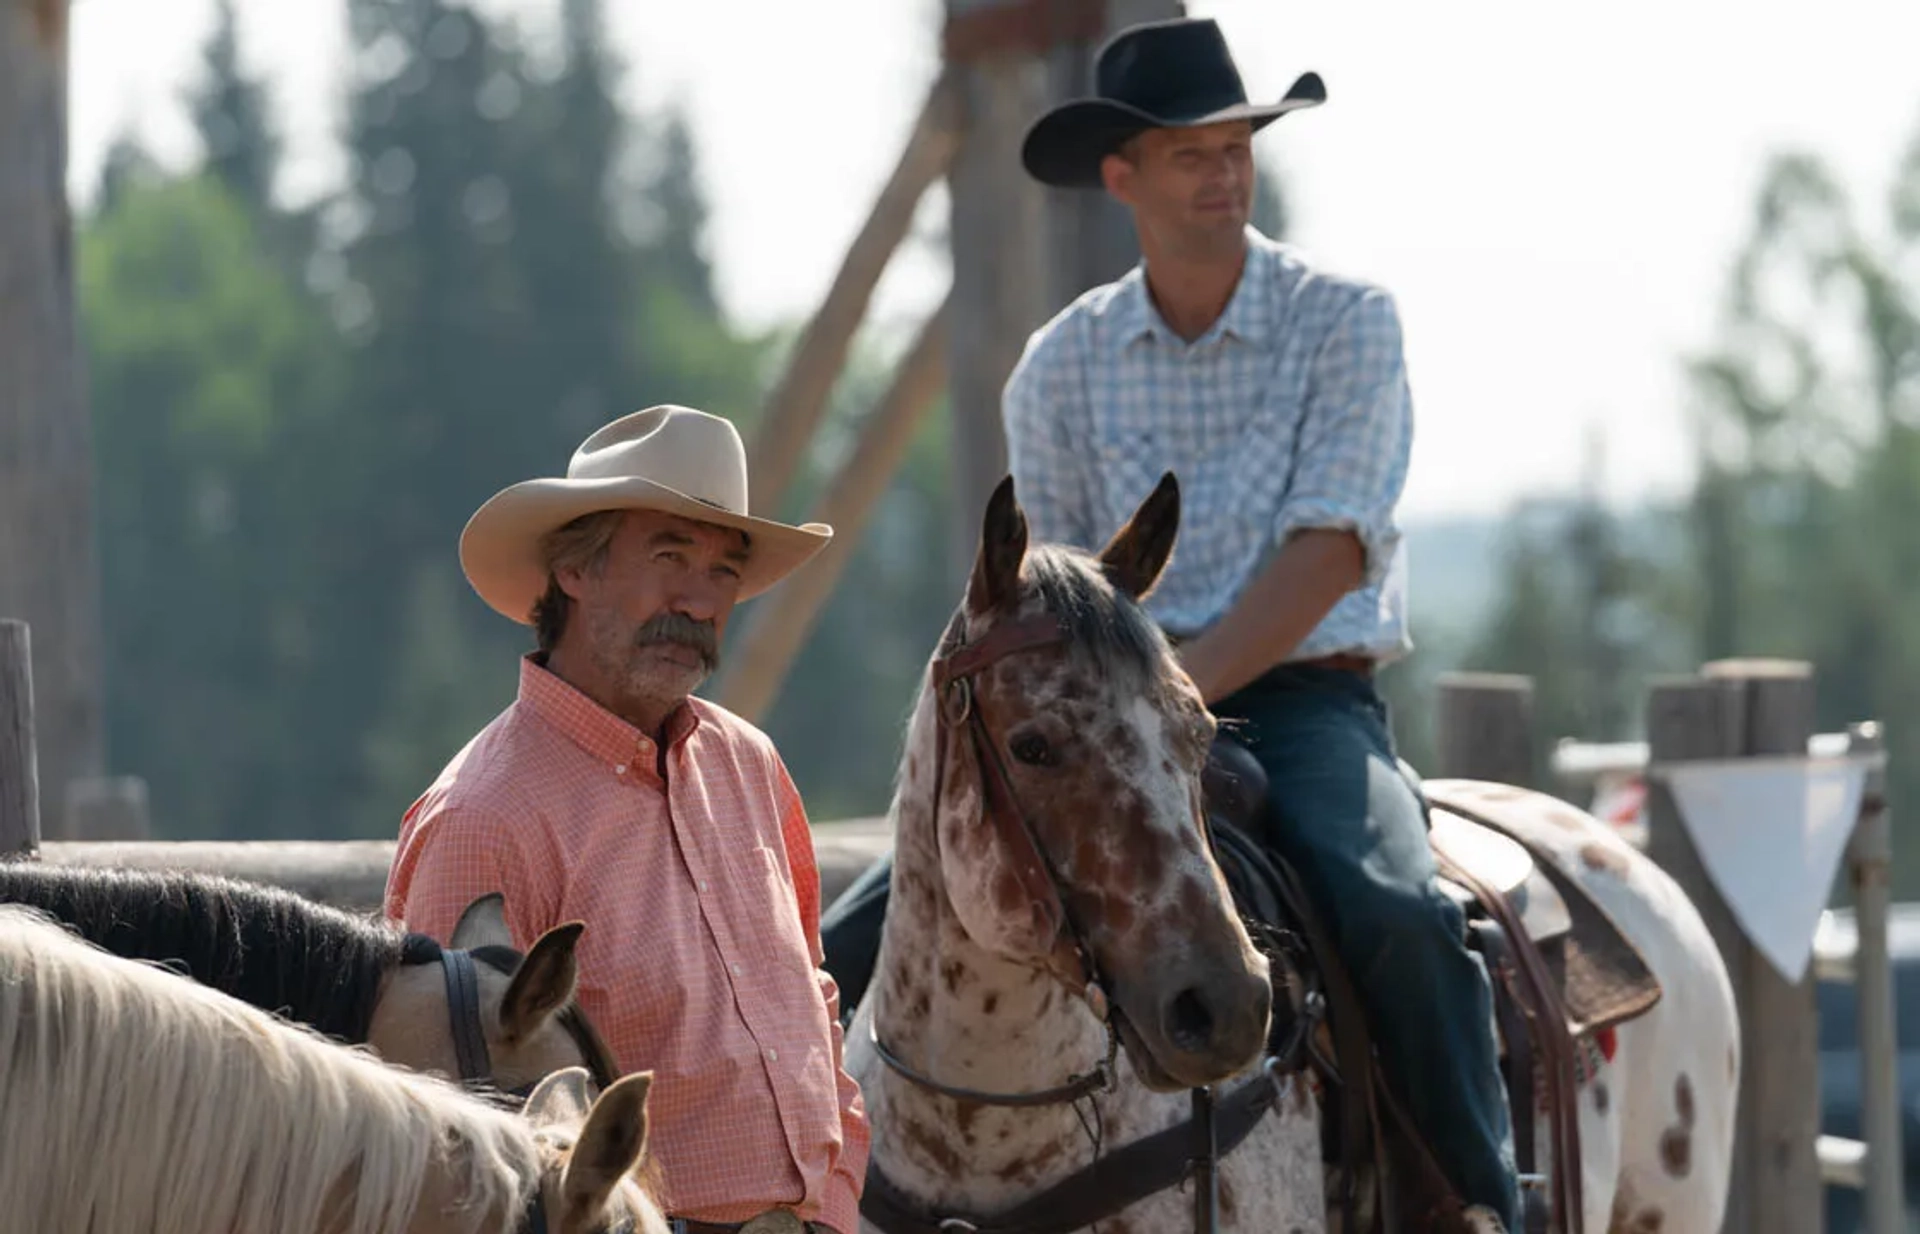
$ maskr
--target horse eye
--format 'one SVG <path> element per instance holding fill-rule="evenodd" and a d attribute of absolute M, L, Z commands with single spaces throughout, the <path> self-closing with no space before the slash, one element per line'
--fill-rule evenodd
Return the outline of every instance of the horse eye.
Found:
<path fill-rule="evenodd" d="M 1051 765 L 1053 758 L 1052 749 L 1044 737 L 1035 733 L 1019 734 L 1010 741 L 1010 750 L 1016 759 L 1025 764 L 1039 766 Z"/>

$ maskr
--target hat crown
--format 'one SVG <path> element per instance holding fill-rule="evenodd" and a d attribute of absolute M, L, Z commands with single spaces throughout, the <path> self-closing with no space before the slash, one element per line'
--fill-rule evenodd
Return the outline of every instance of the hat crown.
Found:
<path fill-rule="evenodd" d="M 1201 115 L 1248 102 L 1245 87 L 1220 27 L 1212 18 L 1180 18 L 1144 23 L 1120 31 L 1098 53 L 1095 74 L 1097 95 L 1162 116 Z"/>
<path fill-rule="evenodd" d="M 569 479 L 642 479 L 675 489 L 695 499 L 735 514 L 749 514 L 748 471 L 743 443 L 732 423 L 723 417 L 677 405 L 660 405 L 626 415 L 593 432 L 573 454 L 566 474 Z"/>

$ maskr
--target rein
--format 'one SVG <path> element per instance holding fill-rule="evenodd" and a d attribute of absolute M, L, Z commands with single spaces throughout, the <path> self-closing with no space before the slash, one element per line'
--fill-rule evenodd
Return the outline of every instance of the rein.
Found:
<path fill-rule="evenodd" d="M 936 841 L 952 728 L 964 724 L 981 782 L 983 820 L 993 829 L 1052 947 L 1049 967 L 1087 1001 L 1108 1035 L 1105 1058 L 1092 1069 L 1046 1090 L 1020 1093 L 987 1092 L 945 1084 L 906 1064 L 880 1038 L 876 1015 L 868 1020 L 869 1040 L 887 1068 L 920 1088 L 970 1103 L 1025 1108 L 1072 1103 L 1113 1088 L 1119 1043 L 1116 1015 L 1092 948 L 1068 906 L 1062 880 L 1018 800 L 1004 757 L 978 706 L 973 678 L 1008 655 L 1061 644 L 1067 632 L 1055 616 L 1040 614 L 1004 621 L 974 642 L 962 641 L 964 613 L 954 615 L 930 671 L 936 698 L 936 761 L 932 812 Z M 861 1203 L 862 1217 L 889 1234 L 1066 1234 L 1191 1177 L 1194 1183 L 1195 1231 L 1210 1234 L 1215 1228 L 1218 1161 L 1240 1143 L 1292 1086 L 1294 1060 L 1307 1040 L 1309 1023 L 1303 1018 L 1283 1051 L 1265 1058 L 1261 1072 L 1222 1099 L 1210 1088 L 1193 1088 L 1191 1117 L 1104 1157 L 1097 1152 L 1092 1164 L 1009 1212 L 992 1219 L 935 1214 L 915 1203 L 870 1163 Z M 1203 813 L 1202 833 L 1212 848 Z"/>

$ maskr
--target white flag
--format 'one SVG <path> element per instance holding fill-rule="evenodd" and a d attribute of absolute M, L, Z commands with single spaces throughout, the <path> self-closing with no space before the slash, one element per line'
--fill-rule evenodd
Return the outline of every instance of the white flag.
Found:
<path fill-rule="evenodd" d="M 1867 770 L 1880 756 L 1747 758 L 1661 764 L 1656 773 L 1666 781 L 1704 867 L 1751 942 L 1789 982 L 1798 983 L 1808 964 L 1821 913 L 1827 906 L 1835 873 L 1858 817 Z"/>

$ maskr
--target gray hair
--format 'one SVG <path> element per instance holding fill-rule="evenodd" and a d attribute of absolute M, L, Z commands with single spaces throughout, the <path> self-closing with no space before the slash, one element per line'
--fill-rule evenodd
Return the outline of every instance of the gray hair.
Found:
<path fill-rule="evenodd" d="M 592 511 L 544 534 L 538 547 L 547 576 L 547 590 L 535 604 L 531 613 L 539 651 L 547 654 L 556 646 L 565 628 L 572 605 L 571 599 L 560 586 L 557 577 L 558 571 L 572 569 L 595 573 L 604 564 L 612 537 L 627 513 L 623 509 Z"/>

